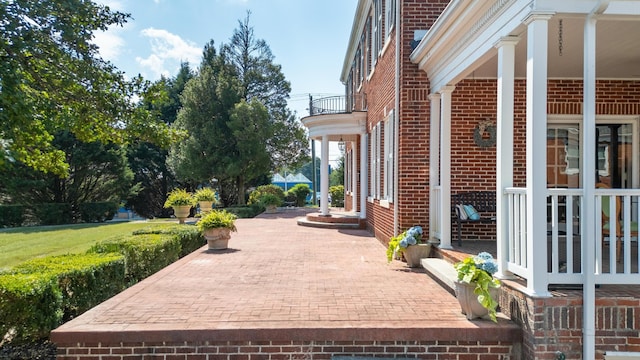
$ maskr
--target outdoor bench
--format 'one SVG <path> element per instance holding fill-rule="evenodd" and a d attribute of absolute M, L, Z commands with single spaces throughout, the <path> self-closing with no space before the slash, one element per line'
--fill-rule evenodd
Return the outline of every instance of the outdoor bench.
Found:
<path fill-rule="evenodd" d="M 462 224 L 467 223 L 496 223 L 496 218 L 495 214 L 496 210 L 496 191 L 474 191 L 455 194 L 451 195 L 452 220 L 456 222 L 457 226 L 458 245 L 462 247 L 462 238 L 461 236 Z M 471 211 L 475 210 L 478 215 L 474 219 L 469 212 L 469 204 L 472 208 Z"/>

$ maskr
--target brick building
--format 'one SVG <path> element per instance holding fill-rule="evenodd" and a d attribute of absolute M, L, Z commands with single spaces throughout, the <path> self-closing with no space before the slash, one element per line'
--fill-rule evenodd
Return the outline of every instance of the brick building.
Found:
<path fill-rule="evenodd" d="M 451 194 L 470 191 L 496 191 L 496 223 L 465 227 L 465 237 L 495 240 L 501 277 L 506 280 L 500 300 L 502 311 L 523 328 L 522 358 L 554 358 L 556 351 L 565 352 L 568 358 L 613 358 L 620 353 L 640 352 L 640 301 L 627 293 L 614 291 L 621 285 L 636 292 L 639 283 L 637 234 L 640 211 L 640 0 L 489 0 L 485 1 L 445 0 L 359 0 L 340 79 L 345 85 L 345 99 L 314 99 L 309 116 L 302 120 L 312 138 L 322 141 L 322 169 L 327 169 L 329 141 L 345 141 L 345 210 L 353 211 L 381 242 L 413 225 L 421 225 L 442 249 L 452 248 Z M 559 299 L 552 290 L 560 285 L 578 288 L 573 299 Z M 322 198 L 328 193 L 328 174 L 321 175 Z M 321 201 L 321 215 L 330 215 L 326 201 Z"/>

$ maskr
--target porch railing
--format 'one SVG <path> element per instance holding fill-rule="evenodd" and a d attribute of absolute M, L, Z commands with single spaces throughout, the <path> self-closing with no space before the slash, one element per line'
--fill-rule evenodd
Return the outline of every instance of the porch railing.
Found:
<path fill-rule="evenodd" d="M 310 116 L 319 115 L 331 114 L 350 113 L 356 111 L 364 111 L 366 108 L 366 99 L 363 94 L 357 94 L 350 96 L 333 96 L 314 99 L 310 96 L 309 101 L 310 101 L 309 108 Z"/>
<path fill-rule="evenodd" d="M 640 189 L 596 189 L 594 193 L 595 219 L 588 221 L 582 214 L 584 193 L 582 189 L 547 189 L 547 230 L 541 232 L 541 236 L 532 241 L 547 241 L 547 269 L 533 269 L 527 260 L 528 251 L 527 236 L 527 205 L 526 188 L 507 188 L 504 193 L 508 200 L 508 230 L 506 236 L 506 270 L 528 280 L 532 276 L 543 276 L 548 280 L 547 284 L 582 284 L 584 280 L 584 270 L 587 259 L 583 259 L 585 246 L 595 246 L 595 258 L 589 260 L 595 263 L 595 279 L 598 284 L 637 284 L 640 280 L 640 263 L 637 242 L 638 235 L 637 227 L 640 210 Z M 595 243 L 587 244 L 584 232 L 593 232 Z M 610 208 L 611 220 L 603 216 L 603 209 Z M 620 245 L 620 257 L 616 249 L 616 238 Z M 619 212 L 618 220 L 621 225 L 617 228 L 615 218 Z"/>
<path fill-rule="evenodd" d="M 430 202 L 430 232 L 431 238 L 436 239 L 441 239 L 441 219 L 442 215 L 440 210 L 441 208 L 441 197 L 442 187 L 440 185 L 431 187 Z"/>

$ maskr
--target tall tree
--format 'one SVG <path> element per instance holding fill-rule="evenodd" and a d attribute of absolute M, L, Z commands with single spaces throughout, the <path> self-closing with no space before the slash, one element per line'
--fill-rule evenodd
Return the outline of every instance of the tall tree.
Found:
<path fill-rule="evenodd" d="M 0 2 L 0 125 L 0 165 L 15 160 L 37 170 L 63 176 L 70 171 L 63 151 L 53 146 L 54 134 L 67 130 L 83 143 L 94 141 L 124 143 L 133 139 L 144 139 L 166 147 L 181 135 L 160 122 L 147 110 L 130 101 L 146 91 L 146 83 L 139 77 L 129 81 L 113 65 L 99 58 L 97 46 L 92 42 L 94 31 L 105 30 L 112 25 L 123 25 L 129 17 L 128 13 L 112 12 L 109 7 L 82 0 L 13 0 Z"/>
<path fill-rule="evenodd" d="M 271 165 L 275 170 L 285 167 L 296 167 L 308 160 L 307 140 L 305 131 L 301 124 L 287 107 L 287 102 L 291 89 L 290 83 L 286 79 L 282 71 L 281 65 L 274 63 L 274 57 L 267 43 L 263 40 L 255 37 L 253 27 L 250 26 L 250 12 L 248 12 L 244 20 L 238 22 L 238 27 L 234 31 L 229 43 L 222 46 L 221 52 L 233 65 L 239 77 L 241 86 L 241 96 L 248 102 L 255 98 L 267 108 L 270 118 L 273 135 L 267 139 L 267 148 L 270 155 Z"/>
<path fill-rule="evenodd" d="M 171 214 L 169 209 L 165 209 L 164 205 L 168 192 L 177 185 L 175 177 L 167 165 L 168 150 L 147 142 L 139 142 L 129 146 L 128 156 L 131 167 L 135 174 L 134 182 L 141 185 L 141 190 L 127 200 L 127 205 L 140 215 L 148 218 L 159 217 L 167 217 Z M 193 75 L 188 63 L 182 63 L 179 71 L 175 78 L 167 78 L 163 77 L 152 85 L 158 89 L 153 93 L 160 93 L 166 96 L 142 99 L 142 104 L 150 110 L 156 111 L 164 123 L 171 124 L 175 122 L 181 105 L 180 95 Z"/>

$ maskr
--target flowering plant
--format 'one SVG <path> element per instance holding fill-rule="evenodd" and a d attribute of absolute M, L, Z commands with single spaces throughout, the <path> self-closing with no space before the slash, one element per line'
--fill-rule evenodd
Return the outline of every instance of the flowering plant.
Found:
<path fill-rule="evenodd" d="M 390 263 L 398 252 L 402 252 L 409 246 L 418 244 L 423 243 L 422 239 L 423 231 L 420 226 L 414 226 L 398 235 L 391 238 L 388 245 L 387 254 L 387 258 Z"/>
<path fill-rule="evenodd" d="M 475 284 L 474 294 L 476 294 L 481 305 L 489 311 L 489 315 L 494 322 L 496 321 L 496 309 L 498 305 L 497 301 L 492 297 L 489 291 L 490 288 L 500 288 L 500 281 L 492 277 L 498 271 L 498 266 L 492 255 L 486 252 L 482 252 L 477 255 L 468 257 L 454 265 L 457 272 L 458 281 L 469 284 Z"/>

